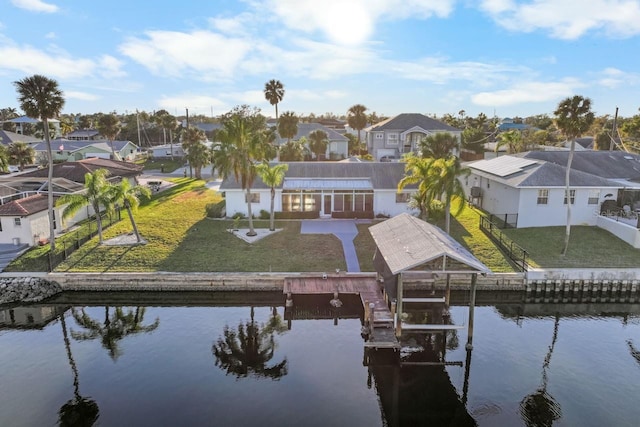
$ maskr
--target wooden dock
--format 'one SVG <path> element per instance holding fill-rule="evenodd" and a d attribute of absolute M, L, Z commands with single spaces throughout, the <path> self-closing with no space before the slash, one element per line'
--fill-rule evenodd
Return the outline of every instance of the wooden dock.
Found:
<path fill-rule="evenodd" d="M 373 327 L 368 340 L 365 344 L 366 348 L 382 348 L 398 350 L 402 347 L 395 336 L 393 316 L 384 298 L 381 287 L 375 278 L 369 277 L 329 275 L 325 277 L 304 277 L 286 278 L 283 289 L 285 295 L 293 295 L 332 294 L 336 292 L 340 294 L 355 294 L 359 295 L 366 314 L 372 303 L 374 308 Z"/>

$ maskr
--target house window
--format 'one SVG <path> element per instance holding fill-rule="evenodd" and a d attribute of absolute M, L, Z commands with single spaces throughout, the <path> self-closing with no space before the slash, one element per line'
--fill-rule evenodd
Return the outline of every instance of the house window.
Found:
<path fill-rule="evenodd" d="M 14 218 L 14 225 L 18 227 L 22 226 L 21 225 L 21 218 Z"/>
<path fill-rule="evenodd" d="M 575 189 L 571 190 L 569 192 L 571 203 L 572 204 L 574 204 L 575 200 Z M 564 203 L 566 206 L 567 202 L 566 191 L 565 192 Z"/>
<path fill-rule="evenodd" d="M 407 203 L 410 199 L 410 193 L 396 193 L 396 203 Z"/>
<path fill-rule="evenodd" d="M 260 203 L 260 193 L 250 193 L 251 199 L 251 203 Z M 245 202 L 247 202 L 247 198 L 248 196 L 245 192 Z"/>
<path fill-rule="evenodd" d="M 542 189 L 538 190 L 537 204 L 541 205 L 541 204 L 545 205 L 548 204 L 548 189 Z"/>
<path fill-rule="evenodd" d="M 384 135 L 385 134 L 378 132 L 380 133 L 376 133 L 375 136 L 376 139 L 383 139 Z"/>
<path fill-rule="evenodd" d="M 589 190 L 588 204 L 598 204 L 600 196 L 600 190 Z"/>
<path fill-rule="evenodd" d="M 387 143 L 390 145 L 397 145 L 398 143 L 398 135 L 397 133 L 387 134 Z"/>

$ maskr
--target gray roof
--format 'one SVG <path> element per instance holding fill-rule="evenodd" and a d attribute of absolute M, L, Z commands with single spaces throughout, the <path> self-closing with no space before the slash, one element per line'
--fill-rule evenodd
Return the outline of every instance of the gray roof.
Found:
<path fill-rule="evenodd" d="M 318 123 L 298 123 L 298 130 L 296 134 L 291 140 L 298 140 L 303 137 L 309 140 L 309 134 L 316 130 L 321 130 L 326 132 L 328 141 L 344 142 L 349 140 L 345 136 L 330 128 L 328 128 Z M 286 142 L 286 138 L 282 138 L 278 136 L 279 144 Z"/>
<path fill-rule="evenodd" d="M 66 135 L 68 137 L 77 137 L 88 138 L 93 137 L 99 135 L 99 131 L 96 129 L 79 129 L 71 132 Z"/>
<path fill-rule="evenodd" d="M 21 134 L 0 129 L 0 143 L 5 144 L 3 145 L 8 145 L 15 142 L 24 142 L 28 144 L 37 143 L 42 141 L 42 139 L 31 136 Z"/>
<path fill-rule="evenodd" d="M 318 162 L 287 162 L 289 168 L 285 175 L 285 179 L 303 178 L 309 180 L 325 180 L 329 179 L 340 180 L 356 180 L 369 179 L 373 189 L 384 189 L 395 190 L 399 181 L 404 177 L 404 163 L 382 163 L 378 162 L 362 163 Z M 221 183 L 220 190 L 241 189 L 240 185 L 232 174 Z M 269 189 L 257 176 L 251 188 L 256 189 Z M 416 187 L 407 186 L 408 189 Z M 282 184 L 277 188 L 282 188 Z"/>
<path fill-rule="evenodd" d="M 445 123 L 429 117 L 425 115 L 417 113 L 403 113 L 376 124 L 367 129 L 369 131 L 380 131 L 391 130 L 404 131 L 417 126 L 427 131 L 460 132 L 462 131 Z"/>
<path fill-rule="evenodd" d="M 56 139 L 51 141 L 53 151 L 58 150 L 61 145 L 64 151 L 73 152 L 90 146 L 94 146 L 111 152 L 111 143 L 107 140 L 78 140 Z M 135 146 L 131 141 L 115 140 L 114 139 L 113 144 L 115 150 L 118 151 L 122 150 L 127 144 L 131 144 Z M 35 151 L 47 151 L 47 147 L 46 142 L 42 142 L 33 146 Z"/>
<path fill-rule="evenodd" d="M 577 170 L 604 178 L 611 179 L 622 179 L 631 181 L 640 182 L 640 156 L 635 154 L 628 153 L 620 151 L 575 151 L 572 163 L 572 170 Z M 542 160 L 566 167 L 569 151 L 532 151 L 524 154 L 524 158 L 537 159 Z"/>
<path fill-rule="evenodd" d="M 491 272 L 489 268 L 476 258 L 465 248 L 439 228 L 406 213 L 404 213 L 368 228 L 391 273 L 396 274 L 417 267 L 430 261 L 445 257 L 450 258 L 468 266 L 471 270 L 484 273 Z"/>

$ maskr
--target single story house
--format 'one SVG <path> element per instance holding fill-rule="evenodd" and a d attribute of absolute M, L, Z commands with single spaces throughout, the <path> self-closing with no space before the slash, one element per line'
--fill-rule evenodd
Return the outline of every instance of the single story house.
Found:
<path fill-rule="evenodd" d="M 93 172 L 98 169 L 105 169 L 109 171 L 109 176 L 111 180 L 119 180 L 123 178 L 128 178 L 133 184 L 142 172 L 143 166 L 134 163 L 93 157 L 81 160 L 55 164 L 53 170 L 53 174 L 54 178 L 64 178 L 77 183 L 84 184 L 84 178 L 86 173 Z M 20 174 L 19 179 L 38 178 L 48 178 L 48 168 L 41 168 Z"/>
<path fill-rule="evenodd" d="M 97 129 L 79 129 L 71 132 L 65 135 L 65 138 L 69 140 L 81 141 L 94 140 L 102 140 L 106 139 L 100 133 Z"/>
<path fill-rule="evenodd" d="M 23 142 L 30 145 L 36 144 L 42 142 L 42 139 L 5 130 L 0 129 L 0 143 L 6 146 L 16 142 Z"/>
<path fill-rule="evenodd" d="M 185 153 L 181 144 L 179 143 L 172 144 L 166 144 L 149 147 L 150 156 L 155 159 L 161 158 L 165 158 L 176 157 L 181 158 L 185 156 Z"/>
<path fill-rule="evenodd" d="M 282 184 L 276 188 L 275 203 L 275 212 L 315 212 L 319 217 L 336 218 L 353 217 L 370 218 L 376 215 L 394 216 L 400 213 L 413 211 L 407 206 L 411 193 L 415 191 L 415 187 L 408 187 L 401 193 L 396 192 L 398 183 L 404 176 L 404 164 L 396 163 L 364 162 L 360 163 L 348 162 L 290 162 Z M 237 213 L 247 215 L 246 193 L 232 174 L 221 183 L 220 190 L 226 194 L 226 214 L 230 217 Z M 257 216 L 261 210 L 270 211 L 270 188 L 257 176 L 251 190 L 252 213 Z"/>
<path fill-rule="evenodd" d="M 319 123 L 299 123 L 297 133 L 292 139 L 293 141 L 297 141 L 304 137 L 307 140 L 306 147 L 310 152 L 309 145 L 309 135 L 316 130 L 323 130 L 327 135 L 328 144 L 325 154 L 325 159 L 329 160 L 341 160 L 348 157 L 348 138 L 333 129 L 326 127 Z M 278 136 L 277 144 L 281 145 L 287 142 L 287 138 L 282 138 Z M 312 156 L 316 156 L 312 152 Z"/>
<path fill-rule="evenodd" d="M 372 155 L 375 160 L 380 161 L 382 157 L 399 159 L 405 154 L 419 150 L 421 140 L 426 137 L 438 133 L 449 133 L 455 136 L 460 144 L 462 131 L 445 123 L 422 114 L 414 113 L 403 113 L 378 123 L 365 129 L 365 138 L 368 152 Z"/>
<path fill-rule="evenodd" d="M 96 157 L 110 159 L 113 155 L 110 141 L 106 140 L 94 141 L 87 140 L 75 141 L 63 139 L 56 139 L 51 141 L 54 161 L 76 161 L 87 158 Z M 130 141 L 113 141 L 113 148 L 116 154 L 116 160 L 124 160 L 133 161 L 138 153 L 139 149 L 137 145 Z M 42 142 L 33 146 L 37 159 L 46 161 L 48 155 L 46 142 Z"/>

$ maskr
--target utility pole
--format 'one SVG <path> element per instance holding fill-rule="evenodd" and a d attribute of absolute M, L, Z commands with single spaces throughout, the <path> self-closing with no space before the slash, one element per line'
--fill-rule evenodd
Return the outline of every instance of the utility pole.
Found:
<path fill-rule="evenodd" d="M 617 133 L 617 123 L 618 111 L 618 107 L 616 107 L 613 124 L 612 127 L 612 133 L 609 151 L 613 151 L 613 148 L 614 144 L 617 145 L 617 143 L 615 140 Z"/>

